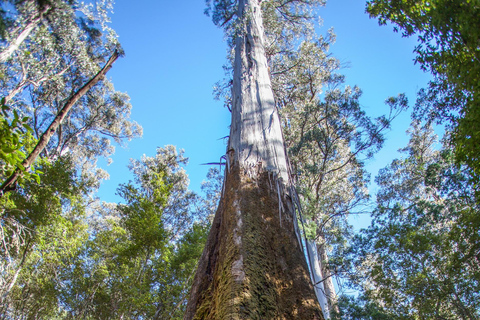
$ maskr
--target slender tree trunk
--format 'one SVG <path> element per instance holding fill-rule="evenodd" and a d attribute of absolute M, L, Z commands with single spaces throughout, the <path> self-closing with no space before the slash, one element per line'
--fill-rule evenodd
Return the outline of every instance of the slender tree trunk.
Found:
<path fill-rule="evenodd" d="M 28 249 L 29 243 L 30 245 L 30 240 L 29 240 L 23 253 L 21 262 L 20 263 L 15 272 L 13 277 L 4 294 L 3 295 L 2 300 L 5 300 L 8 295 L 12 289 L 15 284 L 22 269 L 27 255 Z"/>
<path fill-rule="evenodd" d="M 50 6 L 46 5 L 40 12 L 29 21 L 25 27 L 20 33 L 10 44 L 5 50 L 0 53 L 0 63 L 4 62 L 9 59 L 12 55 L 29 35 L 32 31 L 40 22 L 43 18 L 43 16 L 49 9 L 50 11 Z"/>
<path fill-rule="evenodd" d="M 328 319 L 330 315 L 329 314 L 330 309 L 329 306 L 329 302 L 326 295 L 324 283 L 327 279 L 323 278 L 322 267 L 322 263 L 319 259 L 317 249 L 317 243 L 313 240 L 308 240 L 306 245 L 307 247 L 307 253 L 309 261 L 309 265 L 312 267 L 311 273 L 311 277 L 314 284 L 314 287 L 317 299 L 319 302 L 323 312 L 325 319 Z"/>
<path fill-rule="evenodd" d="M 39 155 L 45 148 L 53 135 L 59 126 L 67 116 L 70 110 L 80 98 L 84 95 L 97 83 L 102 79 L 115 62 L 119 55 L 116 50 L 101 70 L 81 88 L 70 97 L 44 133 L 42 134 L 35 147 L 22 164 L 23 166 L 23 170 L 17 168 L 14 172 L 0 187 L 0 197 L 7 191 L 11 190 L 20 176 L 22 175 L 23 171 L 28 170 Z"/>
<path fill-rule="evenodd" d="M 279 118 L 275 106 L 263 44 L 264 34 L 259 0 L 239 0 L 238 17 L 244 17 L 244 33 L 237 36 L 234 68 L 232 120 L 227 156 L 227 167 L 221 200 L 203 253 L 194 280 L 184 319 L 323 319 L 322 312 L 315 295 L 301 245 L 297 239 L 293 188 L 289 174 L 288 165 Z"/>
<path fill-rule="evenodd" d="M 336 292 L 333 281 L 333 276 L 328 266 L 328 255 L 325 249 L 324 241 L 323 244 L 317 245 L 318 260 L 320 263 L 321 270 L 323 278 L 325 293 L 328 303 L 330 310 L 335 310 L 338 314 L 338 308 L 336 304 L 337 298 Z"/>

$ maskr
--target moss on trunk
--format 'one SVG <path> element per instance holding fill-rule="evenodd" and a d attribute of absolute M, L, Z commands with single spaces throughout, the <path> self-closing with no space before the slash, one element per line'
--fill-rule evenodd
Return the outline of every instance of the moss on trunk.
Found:
<path fill-rule="evenodd" d="M 247 171 L 235 166 L 227 173 L 225 188 L 206 246 L 198 267 L 184 319 L 319 319 L 323 319 L 321 309 L 317 301 L 311 284 L 305 259 L 295 234 L 291 200 L 285 191 L 281 182 L 272 174 L 263 170 L 260 165 Z"/>

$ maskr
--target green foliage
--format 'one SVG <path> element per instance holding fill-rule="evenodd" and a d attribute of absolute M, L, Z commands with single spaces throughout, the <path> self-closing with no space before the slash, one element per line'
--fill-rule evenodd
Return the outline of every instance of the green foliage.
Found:
<path fill-rule="evenodd" d="M 314 9 L 316 7 L 325 5 L 326 0 L 274 0 L 270 1 L 262 1 L 262 10 L 264 13 L 264 19 L 275 17 L 277 21 L 277 26 L 283 26 L 280 28 L 286 30 L 291 27 L 298 35 L 300 30 L 306 31 L 305 27 L 310 28 L 309 24 L 315 18 Z M 244 16 L 238 17 L 238 0 L 205 0 L 207 7 L 204 14 L 211 16 L 214 24 L 224 29 L 228 37 L 227 39 L 230 45 L 233 47 L 234 39 L 238 31 L 238 25 L 243 23 L 244 19 L 248 17 L 248 12 L 244 13 Z"/>
<path fill-rule="evenodd" d="M 477 26 L 480 21 L 480 7 L 477 1 L 463 1 L 441 0 L 430 1 L 422 0 L 403 1 L 389 0 L 372 0 L 367 2 L 367 10 L 371 16 L 379 19 L 380 24 L 392 23 L 396 25 L 395 30 L 399 28 L 404 36 L 417 35 L 419 44 L 415 49 L 417 56 L 416 61 L 423 69 L 431 72 L 436 77 L 427 90 L 423 90 L 417 103 L 417 114 L 431 120 L 443 121 L 448 120 L 452 129 L 451 142 L 455 147 L 455 153 L 459 164 L 464 163 L 468 166 L 473 184 L 479 187 L 480 177 L 480 135 L 478 129 L 480 125 L 480 49 L 478 45 L 480 37 L 480 32 Z"/>
<path fill-rule="evenodd" d="M 11 17 L 9 17 L 8 12 L 1 7 L 0 8 L 0 39 L 3 40 L 6 38 L 7 34 L 7 30 L 9 26 L 9 25 L 12 21 L 11 22 Z M 11 1 L 6 0 L 2 0 L 0 3 L 7 3 Z"/>
<path fill-rule="evenodd" d="M 386 313 L 382 307 L 370 301 L 362 296 L 356 298 L 344 295 L 341 295 L 338 300 L 338 309 L 333 309 L 331 316 L 331 320 L 383 320 L 398 319 L 394 315 Z"/>
<path fill-rule="evenodd" d="M 264 22 L 266 35 L 265 50 L 268 58 L 275 100 L 281 116 L 285 141 L 293 174 L 303 210 L 303 217 L 307 220 L 305 232 L 308 238 L 316 240 L 319 251 L 323 253 L 321 269 L 324 275 L 330 274 L 329 266 L 325 262 L 327 255 L 334 251 L 341 252 L 346 244 L 352 229 L 347 219 L 350 214 L 363 213 L 369 197 L 366 187 L 370 178 L 364 167 L 364 162 L 372 157 L 382 146 L 384 142 L 383 135 L 395 117 L 406 108 L 407 101 L 404 95 L 389 98 L 386 102 L 390 109 L 390 114 L 373 119 L 366 115 L 360 106 L 361 88 L 347 86 L 343 75 L 339 74 L 340 62 L 329 53 L 330 47 L 335 41 L 335 35 L 332 30 L 328 30 L 325 35 L 319 36 L 314 32 L 313 4 L 322 5 L 321 1 L 298 2 L 294 4 L 273 1 L 262 4 Z M 333 289 L 333 278 L 326 276 L 325 285 Z M 334 292 L 329 292 L 330 299 L 334 301 Z"/>
<path fill-rule="evenodd" d="M 188 161 L 174 147 L 160 148 L 156 156 L 133 161 L 131 167 L 136 181 L 121 185 L 118 192 L 124 198 L 125 204 L 101 204 L 92 195 L 105 175 L 96 166 L 97 157 L 110 155 L 114 149 L 111 142 L 121 143 L 141 134 L 141 127 L 128 120 L 131 108 L 128 95 L 115 91 L 109 80 L 103 79 L 78 101 L 44 150 L 36 166 L 45 173 L 40 181 L 28 179 L 14 192 L 2 197 L 0 231 L 2 243 L 0 254 L 0 319 L 146 319 L 181 319 L 190 281 L 208 231 L 207 218 L 215 201 L 213 188 L 208 202 L 188 190 L 188 179 L 182 166 Z M 13 3 L 1 2 L 1 10 L 9 6 L 5 35 L 0 42 L 0 52 L 5 54 L 0 65 L 2 109 L 5 116 L 0 119 L 2 180 L 21 164 L 35 140 L 43 133 L 66 99 L 95 74 L 113 50 L 120 50 L 115 33 L 107 24 L 112 2 L 108 0 L 91 3 L 75 3 L 69 0 L 26 0 Z M 24 31 L 28 31 L 27 36 L 13 51 L 6 50 Z M 16 106 L 12 116 L 8 117 L 6 103 Z"/>
<path fill-rule="evenodd" d="M 314 7 L 326 4 L 322 1 L 262 1 L 263 22 L 266 36 L 264 46 L 269 64 L 273 91 L 282 120 L 284 134 L 294 175 L 297 179 L 297 187 L 302 199 L 307 218 L 314 221 L 317 226 L 317 231 L 311 233 L 313 238 L 319 238 L 318 232 L 330 237 L 327 242 L 332 243 L 337 237 L 340 241 L 342 231 L 348 230 L 345 217 L 363 204 L 368 197 L 366 190 L 367 175 L 363 168 L 363 161 L 371 157 L 383 144 L 383 131 L 389 128 L 391 122 L 406 105 L 406 99 L 402 95 L 389 101 L 391 112 L 388 117 L 384 116 L 374 120 L 370 119 L 360 107 L 359 100 L 362 91 L 356 87 L 339 88 L 344 84 L 344 77 L 337 73 L 340 67 L 340 62 L 328 53 L 330 45 L 335 42 L 335 36 L 330 29 L 325 36 L 317 36 L 314 29 L 315 23 Z M 236 1 L 207 1 L 207 13 L 211 14 L 214 23 L 225 28 L 231 45 L 235 36 L 234 31 L 236 20 Z M 216 98 L 224 97 L 226 106 L 230 108 L 231 100 L 229 91 L 232 84 L 230 77 L 215 87 Z M 231 73 L 232 67 L 228 66 L 226 70 Z"/>
<path fill-rule="evenodd" d="M 28 35 L 10 55 L 0 65 L 1 93 L 9 104 L 14 105 L 18 112 L 29 117 L 29 124 L 32 128 L 34 137 L 38 139 L 46 129 L 70 95 L 95 75 L 114 50 L 121 51 L 114 31 L 108 26 L 109 14 L 112 4 L 110 0 L 96 1 L 92 3 L 74 3 L 68 0 L 52 0 L 44 1 L 26 0 L 16 2 L 9 7 L 13 22 L 8 30 L 8 38 L 4 41 L 0 41 L 0 52 L 8 52 L 7 48 L 19 38 L 21 32 L 28 30 L 30 22 L 35 24 Z M 117 91 L 107 79 L 103 79 L 92 88 L 75 105 L 50 141 L 42 155 L 52 160 L 68 152 L 75 155 L 77 169 L 94 179 L 106 175 L 96 169 L 96 159 L 100 156 L 110 156 L 114 150 L 112 142 L 121 143 L 134 137 L 141 135 L 141 127 L 129 119 L 131 107 L 128 95 Z"/>
<path fill-rule="evenodd" d="M 34 145 L 36 141 L 33 137 L 33 130 L 28 124 L 30 119 L 27 117 L 20 117 L 18 111 L 14 109 L 13 110 L 5 104 L 5 98 L 2 98 L 1 103 L 0 126 L 0 162 L 1 168 L 0 173 L 0 177 L 3 181 L 10 176 L 17 168 L 23 171 L 23 179 L 29 179 L 34 178 L 39 184 L 39 171 L 30 172 L 26 171 L 22 163 L 25 159 L 29 151 Z M 11 110 L 13 114 L 13 118 L 10 114 Z"/>
<path fill-rule="evenodd" d="M 62 157 L 53 162 L 43 159 L 38 166 L 44 173 L 40 185 L 33 181 L 28 181 L 14 193 L 9 194 L 10 206 L 4 207 L 1 219 L 2 241 L 0 267 L 3 276 L 0 282 L 0 315 L 9 318 L 62 319 L 181 319 L 197 262 L 202 252 L 209 229 L 207 219 L 216 197 L 218 182 L 217 173 L 212 173 L 207 183 L 210 197 L 208 202 L 188 190 L 188 179 L 182 166 L 188 161 L 173 146 L 157 149 L 156 156 L 132 161 L 131 167 L 136 179 L 120 186 L 118 192 L 124 200 L 123 204 L 104 204 L 89 208 L 86 197 L 97 184 L 76 173 L 74 161 L 69 157 Z"/>
<path fill-rule="evenodd" d="M 0 274 L 0 319 L 68 319 L 74 317 L 106 319 L 114 317 L 116 311 L 112 313 L 117 287 L 101 282 L 119 278 L 116 284 L 126 302 L 121 312 L 129 312 L 138 305 L 147 305 L 150 298 L 144 294 L 155 288 L 148 288 L 149 273 L 140 278 L 133 274 L 145 266 L 146 250 L 155 247 L 166 248 L 165 261 L 170 261 L 178 247 L 172 241 L 172 233 L 160 214 L 175 201 L 170 198 L 186 190 L 176 188 L 169 171 L 163 168 L 144 179 L 149 180 L 151 193 L 147 194 L 132 183 L 122 186 L 127 204 L 103 209 L 92 195 L 105 175 L 96 165 L 97 157 L 110 155 L 113 151 L 111 140 L 120 143 L 141 134 L 141 128 L 135 123 L 128 120 L 131 108 L 128 95 L 115 91 L 111 83 L 104 78 L 79 100 L 43 151 L 35 166 L 33 174 L 22 174 L 26 178 L 15 191 L 2 196 L 0 207 Z M 0 94 L 4 96 L 0 121 L 0 158 L 2 183 L 16 168 L 24 170 L 22 163 L 35 142 L 43 133 L 70 95 L 94 75 L 114 50 L 120 50 L 115 33 L 107 24 L 112 2 L 108 0 L 80 3 L 68 0 L 0 1 L 1 22 L 5 22 L 0 45 L 3 60 L 0 64 Z M 192 225 L 190 220 L 174 240 L 179 241 Z M 160 273 L 165 269 L 160 265 L 153 268 Z M 112 216 L 102 216 L 102 212 L 110 212 Z M 43 172 L 42 179 L 38 180 L 38 174 Z"/>
<path fill-rule="evenodd" d="M 454 164 L 452 151 L 446 146 L 440 151 L 433 149 L 436 139 L 429 127 L 422 128 L 417 122 L 413 124 L 409 146 L 401 150 L 408 154 L 405 159 L 394 160 L 391 165 L 381 171 L 376 180 L 381 188 L 377 196 L 377 206 L 374 212 L 372 225 L 354 238 L 350 251 L 344 258 L 350 263 L 350 279 L 363 293 L 363 298 L 368 305 L 379 306 L 393 319 L 477 319 L 480 315 L 480 271 L 478 257 L 480 246 L 479 230 L 480 230 L 479 208 L 475 201 L 473 190 L 466 184 L 470 177 L 465 169 Z"/>
<path fill-rule="evenodd" d="M 71 159 L 67 158 L 60 158 L 55 162 L 41 161 L 38 166 L 44 173 L 40 185 L 35 181 L 31 180 L 27 181 L 14 193 L 9 194 L 10 206 L 2 208 L 1 224 L 2 228 L 2 248 L 0 252 L 2 259 L 0 265 L 3 277 L 0 283 L 1 303 L 0 314 L 7 318 L 21 318 L 28 315 L 34 318 L 50 318 L 58 308 L 58 296 L 61 289 L 61 277 L 70 266 L 72 259 L 80 250 L 81 246 L 88 237 L 86 225 L 84 221 L 85 205 L 81 196 L 86 192 L 85 187 L 77 182 Z"/>
<path fill-rule="evenodd" d="M 212 222 L 218 206 L 220 200 L 224 177 L 221 173 L 220 168 L 211 168 L 207 174 L 207 180 L 202 182 L 201 189 L 204 194 L 205 194 L 203 199 L 202 204 L 200 209 L 202 218 L 210 223 Z"/>
<path fill-rule="evenodd" d="M 72 277 L 76 283 L 70 288 L 75 292 L 69 293 L 70 317 L 78 317 L 87 315 L 93 319 L 120 319 L 125 318 L 138 319 L 178 319 L 182 317 L 191 277 L 196 267 L 196 262 L 202 252 L 208 230 L 208 225 L 186 221 L 183 212 L 191 208 L 182 208 L 181 205 L 191 206 L 195 198 L 190 196 L 188 190 L 184 188 L 186 176 L 179 165 L 187 161 L 170 146 L 164 149 L 159 147 L 156 157 L 145 157 L 140 161 L 132 161 L 131 167 L 135 174 L 135 183 L 122 184 L 117 192 L 127 203 L 118 205 L 104 205 L 92 238 L 85 246 L 84 254 L 80 255 Z M 86 274 L 89 276 L 79 279 L 75 274 Z M 173 197 L 185 198 L 183 202 L 178 202 Z"/>
<path fill-rule="evenodd" d="M 384 144 L 383 134 L 389 128 L 392 121 L 406 107 L 407 101 L 404 95 L 390 98 L 386 101 L 390 108 L 390 114 L 373 119 L 367 116 L 360 106 L 361 90 L 357 87 L 346 86 L 344 76 L 339 74 L 340 62 L 329 53 L 330 46 L 335 42 L 335 35 L 331 29 L 319 37 L 315 32 L 315 8 L 326 3 L 320 0 L 304 1 L 276 1 L 262 1 L 262 14 L 265 37 L 263 43 L 269 66 L 270 77 L 276 105 L 281 117 L 285 142 L 292 170 L 292 174 L 301 203 L 306 236 L 317 243 L 318 252 L 322 252 L 320 257 L 322 273 L 326 275 L 324 285 L 334 290 L 333 281 L 326 260 L 332 251 L 342 252 L 352 231 L 347 219 L 348 215 L 363 212 L 369 198 L 367 187 L 369 176 L 364 167 L 364 161 L 371 158 Z M 248 12 L 242 17 L 237 17 L 237 1 L 220 1 L 207 1 L 214 24 L 224 27 L 231 47 L 237 34 L 237 26 L 248 18 Z M 230 90 L 232 85 L 231 76 L 233 59 L 230 54 L 226 80 L 216 85 L 215 96 L 225 100 L 225 104 L 230 110 L 231 100 Z M 333 301 L 335 292 L 328 292 L 329 299 Z"/>

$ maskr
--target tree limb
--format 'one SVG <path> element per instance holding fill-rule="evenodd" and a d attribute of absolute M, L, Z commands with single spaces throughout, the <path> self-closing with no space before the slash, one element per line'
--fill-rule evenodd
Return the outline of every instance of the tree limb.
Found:
<path fill-rule="evenodd" d="M 17 168 L 14 172 L 0 187 L 0 198 L 7 191 L 13 190 L 18 179 L 24 171 L 28 170 L 39 155 L 45 148 L 56 131 L 76 102 L 83 96 L 96 84 L 104 77 L 118 57 L 119 53 L 116 49 L 115 51 L 101 70 L 90 80 L 82 87 L 74 93 L 70 97 L 44 133 L 42 134 L 33 150 L 26 159 L 22 163 L 23 168 Z"/>

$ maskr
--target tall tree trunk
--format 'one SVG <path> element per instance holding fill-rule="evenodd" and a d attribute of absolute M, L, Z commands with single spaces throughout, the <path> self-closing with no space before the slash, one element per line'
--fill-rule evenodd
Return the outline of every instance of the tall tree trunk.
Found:
<path fill-rule="evenodd" d="M 288 165 L 279 118 L 274 101 L 263 43 L 264 34 L 259 0 L 239 0 L 238 16 L 244 18 L 244 31 L 236 37 L 236 49 L 234 67 L 232 121 L 227 156 L 228 160 L 222 196 L 193 284 L 184 319 L 323 319 L 322 312 L 315 295 L 301 245 L 297 239 L 293 188 L 289 174 Z"/>
<path fill-rule="evenodd" d="M 309 265 L 311 266 L 311 277 L 314 284 L 314 287 L 317 299 L 319 302 L 323 312 L 325 319 L 328 319 L 330 310 L 329 305 L 329 301 L 326 295 L 324 283 L 327 280 L 323 277 L 322 268 L 322 263 L 319 259 L 316 242 L 313 240 L 308 240 L 306 245 L 307 247 L 307 253 L 309 261 Z"/>

